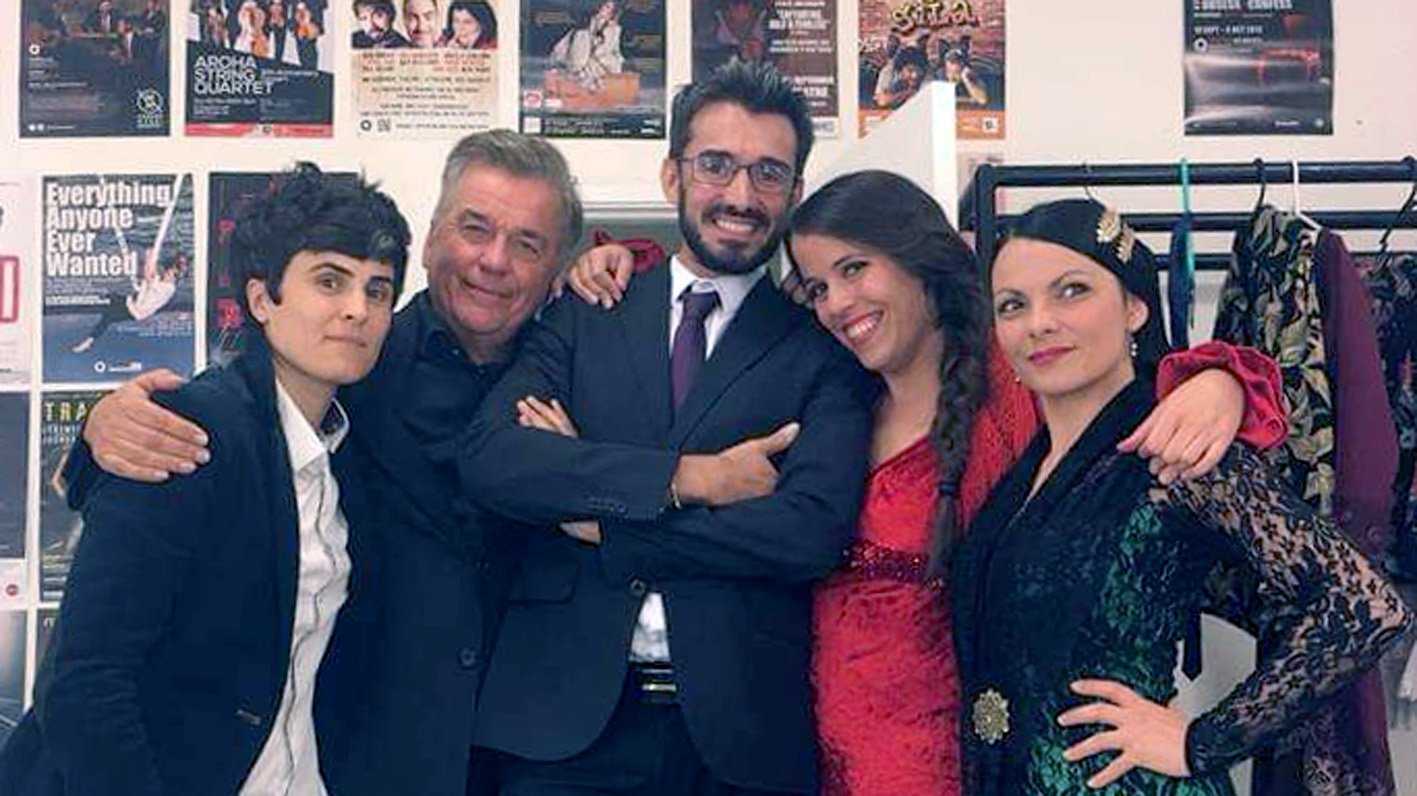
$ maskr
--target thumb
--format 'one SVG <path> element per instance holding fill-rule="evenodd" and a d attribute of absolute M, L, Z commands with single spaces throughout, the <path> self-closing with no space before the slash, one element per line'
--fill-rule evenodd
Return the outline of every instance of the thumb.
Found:
<path fill-rule="evenodd" d="M 141 374 L 133 379 L 131 384 L 146 393 L 150 394 L 157 391 L 169 391 L 177 389 L 185 383 L 185 379 L 172 371 L 167 369 L 159 369 Z"/>
<path fill-rule="evenodd" d="M 616 258 L 611 265 L 611 273 L 617 285 L 624 291 L 628 286 L 633 272 L 635 259 L 633 253 L 626 251 Z"/>
<path fill-rule="evenodd" d="M 770 435 L 762 440 L 764 455 L 771 456 L 786 450 L 793 444 L 800 431 L 800 424 L 794 421 L 785 424 Z"/>

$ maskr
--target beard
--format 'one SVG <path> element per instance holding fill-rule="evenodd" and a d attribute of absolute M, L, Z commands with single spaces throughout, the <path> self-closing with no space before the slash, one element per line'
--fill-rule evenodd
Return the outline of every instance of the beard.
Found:
<path fill-rule="evenodd" d="M 786 225 L 784 218 L 776 225 L 763 213 L 753 210 L 732 210 L 727 204 L 717 203 L 705 208 L 697 224 L 686 213 L 686 198 L 681 187 L 677 215 L 678 225 L 686 245 L 704 268 L 719 274 L 746 274 L 763 265 L 775 255 L 784 236 Z M 701 234 L 701 225 L 711 224 L 713 216 L 731 212 L 739 218 L 763 225 L 769 229 L 769 236 L 757 249 L 744 246 L 729 246 L 724 253 L 713 252 Z"/>

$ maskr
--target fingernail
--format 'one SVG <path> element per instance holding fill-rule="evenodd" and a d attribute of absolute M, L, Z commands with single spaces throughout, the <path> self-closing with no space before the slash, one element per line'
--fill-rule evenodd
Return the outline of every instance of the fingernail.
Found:
<path fill-rule="evenodd" d="M 183 474 L 192 474 L 197 468 L 194 463 L 185 461 L 178 464 L 177 470 Z"/>
<path fill-rule="evenodd" d="M 211 457 L 209 451 L 205 449 L 198 451 L 195 458 L 199 464 L 205 464 L 209 463 Z"/>

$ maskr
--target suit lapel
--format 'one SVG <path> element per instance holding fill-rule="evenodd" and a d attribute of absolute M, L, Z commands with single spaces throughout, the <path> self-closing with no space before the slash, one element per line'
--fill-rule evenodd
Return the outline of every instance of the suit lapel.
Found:
<path fill-rule="evenodd" d="M 782 296 L 768 275 L 764 275 L 748 295 L 697 376 L 680 410 L 675 417 L 670 433 L 671 444 L 678 448 L 684 442 L 732 383 L 802 321 L 795 307 Z"/>
<path fill-rule="evenodd" d="M 647 412 L 645 419 L 651 426 L 655 439 L 665 439 L 670 429 L 671 405 L 669 378 L 669 288 L 670 267 L 660 267 L 638 276 L 617 313 L 625 338 L 625 346 L 639 381 Z"/>

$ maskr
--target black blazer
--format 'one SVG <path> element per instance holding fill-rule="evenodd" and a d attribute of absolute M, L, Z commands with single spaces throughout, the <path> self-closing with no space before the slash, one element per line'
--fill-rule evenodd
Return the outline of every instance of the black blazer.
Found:
<path fill-rule="evenodd" d="M 506 547 L 515 543 L 518 535 L 503 533 L 463 496 L 449 494 L 448 482 L 421 451 L 403 410 L 408 392 L 419 388 L 411 376 L 421 338 L 417 314 L 412 303 L 398 313 L 378 364 L 367 378 L 339 394 L 353 421 L 352 435 L 375 453 L 368 483 L 381 540 L 380 581 L 377 625 L 361 624 L 341 638 L 335 655 L 347 648 L 369 651 L 373 658 L 372 676 L 364 687 L 364 718 L 353 728 L 347 754 L 331 784 L 337 794 L 462 794 L 467 776 L 478 693 L 516 558 Z"/>
<path fill-rule="evenodd" d="M 677 418 L 672 416 L 669 381 L 669 268 L 658 268 L 635 279 L 621 305 L 608 312 L 570 297 L 551 305 L 525 340 L 518 359 L 486 400 L 468 438 L 462 463 L 469 493 L 493 509 L 523 521 L 549 525 L 568 519 L 600 518 L 604 544 L 589 546 L 550 530 L 530 536 L 483 690 L 477 728 L 477 743 L 527 758 L 554 761 L 583 751 L 602 733 L 622 692 L 630 641 L 644 593 L 651 588 L 664 594 L 682 713 L 701 758 L 717 778 L 742 787 L 814 792 L 817 768 L 808 673 L 812 584 L 839 564 L 852 532 L 866 470 L 870 423 L 864 377 L 854 361 L 764 277 L 750 293 L 706 362 Z M 715 452 L 793 420 L 802 422 L 802 434 L 780 462 L 781 479 L 774 495 L 724 508 L 665 511 L 667 487 L 680 453 Z M 515 401 L 525 395 L 556 396 L 567 406 L 583 438 L 574 439 L 517 426 Z"/>
<path fill-rule="evenodd" d="M 193 475 L 150 486 L 94 473 L 73 482 L 83 493 L 85 530 L 76 552 L 50 651 L 37 683 L 35 705 L 11 739 L 0 762 L 0 794 L 232 794 L 244 782 L 271 730 L 288 671 L 299 555 L 299 529 L 291 469 L 277 411 L 269 354 L 257 347 L 226 368 L 209 370 L 161 401 L 209 431 L 212 460 Z M 334 458 L 353 563 L 349 598 L 336 625 L 336 639 L 347 624 L 357 624 L 375 578 L 358 475 L 358 446 L 348 439 Z M 355 722 L 360 683 L 368 676 L 357 656 L 326 654 L 317 682 L 317 732 L 323 758 L 340 754 L 344 731 Z"/>

